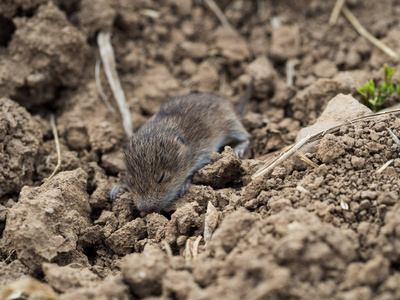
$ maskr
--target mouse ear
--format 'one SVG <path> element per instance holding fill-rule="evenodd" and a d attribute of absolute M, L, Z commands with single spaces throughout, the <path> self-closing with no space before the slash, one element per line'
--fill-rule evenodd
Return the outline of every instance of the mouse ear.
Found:
<path fill-rule="evenodd" d="M 180 157 L 185 153 L 187 152 L 187 145 L 186 141 L 183 137 L 178 135 L 179 136 L 175 136 L 174 141 L 176 144 L 177 145 L 179 146 L 178 157 Z"/>
<path fill-rule="evenodd" d="M 175 137 L 174 140 L 176 142 L 182 146 L 187 146 L 187 144 L 184 138 L 183 137 L 178 135 L 178 136 Z"/>

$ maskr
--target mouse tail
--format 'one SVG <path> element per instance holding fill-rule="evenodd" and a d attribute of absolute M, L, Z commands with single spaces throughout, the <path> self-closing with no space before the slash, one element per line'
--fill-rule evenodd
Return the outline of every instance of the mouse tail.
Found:
<path fill-rule="evenodd" d="M 242 117 L 244 116 L 247 111 L 249 101 L 252 95 L 254 86 L 254 77 L 251 77 L 251 79 L 242 96 L 237 110 L 239 116 Z"/>

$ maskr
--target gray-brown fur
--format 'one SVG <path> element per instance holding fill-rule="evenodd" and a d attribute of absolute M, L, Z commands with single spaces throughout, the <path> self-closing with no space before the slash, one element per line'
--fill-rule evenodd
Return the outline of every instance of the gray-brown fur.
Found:
<path fill-rule="evenodd" d="M 163 105 L 157 114 L 147 121 L 132 137 L 125 151 L 125 161 L 127 170 L 126 185 L 132 195 L 135 204 L 138 209 L 145 212 L 160 211 L 168 204 L 186 191 L 193 173 L 210 162 L 211 155 L 225 145 L 234 142 L 238 143 L 234 148 L 237 155 L 242 156 L 250 141 L 250 136 L 241 123 L 237 114 L 232 106 L 227 100 L 210 93 L 195 93 L 172 98 Z"/>

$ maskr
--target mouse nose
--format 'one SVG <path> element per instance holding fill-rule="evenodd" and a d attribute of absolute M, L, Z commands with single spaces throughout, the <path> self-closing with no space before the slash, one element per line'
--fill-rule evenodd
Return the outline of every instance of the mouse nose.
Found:
<path fill-rule="evenodd" d="M 158 209 L 153 208 L 150 208 L 141 210 L 143 212 L 147 214 L 153 213 L 158 211 L 156 210 Z"/>
<path fill-rule="evenodd" d="M 158 208 L 152 205 L 145 203 L 147 204 L 141 205 L 137 208 L 142 212 L 148 214 L 155 212 L 158 212 L 159 211 Z"/>

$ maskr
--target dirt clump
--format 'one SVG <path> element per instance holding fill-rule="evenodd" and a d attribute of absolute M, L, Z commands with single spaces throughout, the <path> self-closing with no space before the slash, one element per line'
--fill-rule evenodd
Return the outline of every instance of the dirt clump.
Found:
<path fill-rule="evenodd" d="M 136 254 L 127 255 L 122 264 L 122 274 L 124 279 L 128 284 L 131 290 L 137 297 L 142 298 L 148 296 L 156 296 L 161 295 L 162 281 L 168 267 L 168 260 L 165 254 L 159 249 L 150 247 L 146 247 L 143 253 L 146 255 L 144 261 L 142 255 Z"/>
<path fill-rule="evenodd" d="M 64 260 L 68 260 L 65 255 L 70 254 L 71 263 L 74 262 L 73 253 L 77 251 L 76 248 L 79 236 L 89 224 L 90 206 L 85 188 L 87 175 L 82 169 L 58 174 L 55 178 L 40 187 L 34 188 L 24 187 L 18 202 L 8 211 L 6 226 L 2 236 L 1 251 L 9 255 L 14 252 L 23 263 L 34 271 L 40 270 L 43 262 L 55 261 L 60 254 L 64 254 Z"/>
<path fill-rule="evenodd" d="M 53 100 L 57 87 L 76 87 L 83 69 L 88 49 L 83 35 L 69 22 L 64 13 L 50 2 L 46 5 L 41 5 L 32 18 L 13 18 L 16 28 L 8 47 L 9 56 L 0 63 L 3 73 L 0 92 L 15 99 L 25 107 L 41 104 Z"/>
<path fill-rule="evenodd" d="M 34 162 L 40 146 L 42 142 L 42 133 L 39 125 L 26 110 L 15 102 L 5 98 L 1 98 L 0 101 L 0 188 L 0 197 L 6 194 L 13 193 L 18 193 L 24 185 L 33 185 Z"/>
<path fill-rule="evenodd" d="M 109 238 L 105 241 L 107 246 L 109 246 L 116 254 L 122 255 L 130 253 L 136 244 L 138 240 L 143 238 L 147 234 L 144 221 L 139 218 L 129 222 L 109 236 Z M 140 251 L 142 249 L 135 249 L 136 251 Z"/>
<path fill-rule="evenodd" d="M 193 183 L 198 184 L 208 185 L 214 188 L 220 188 L 225 186 L 228 182 L 233 180 L 239 176 L 241 172 L 241 160 L 239 159 L 231 148 L 227 146 L 222 154 L 214 153 L 211 158 L 212 164 L 205 167 L 198 171 L 195 175 L 193 179 Z"/>
<path fill-rule="evenodd" d="M 17 259 L 8 264 L 5 262 L 1 262 L 0 265 L 0 287 L 3 287 L 14 282 L 23 277 L 24 277 L 31 274 L 30 270 L 23 264 L 18 260 Z"/>
<path fill-rule="evenodd" d="M 321 141 L 319 145 L 317 154 L 319 159 L 324 163 L 328 163 L 333 161 L 345 153 L 344 144 L 339 142 L 341 141 L 335 136 L 330 134 L 327 134 Z"/>
<path fill-rule="evenodd" d="M 77 19 L 79 20 L 79 24 L 85 34 L 89 37 L 93 37 L 97 32 L 102 31 L 106 32 L 111 31 L 112 25 L 115 20 L 116 12 L 113 8 L 110 2 L 105 0 L 93 2 L 89 0 L 84 0 L 80 2 L 80 10 L 77 15 Z"/>
<path fill-rule="evenodd" d="M 18 10 L 27 11 L 31 10 L 38 7 L 41 4 L 43 4 L 47 2 L 46 0 L 42 0 L 24 1 L 12 0 L 10 1 L 5 1 L 0 4 L 0 13 L 3 17 L 10 18 L 14 16 Z"/>
<path fill-rule="evenodd" d="M 61 267 L 56 264 L 44 263 L 42 268 L 44 273 L 46 277 L 46 281 L 50 283 L 57 290 L 64 293 L 68 291 L 74 290 L 81 287 L 89 288 L 98 285 L 99 277 L 93 273 L 87 268 L 80 269 L 78 268 L 73 268 L 69 266 L 63 266 Z"/>
<path fill-rule="evenodd" d="M 114 276 L 110 276 L 106 277 L 102 283 L 92 287 L 83 287 L 75 289 L 75 290 L 61 296 L 61 299 L 71 300 L 78 299 L 101 299 L 99 300 L 116 299 L 127 300 L 131 299 L 129 288 L 125 283 L 121 275 Z"/>
<path fill-rule="evenodd" d="M 298 55 L 300 46 L 299 35 L 298 30 L 300 29 L 296 26 L 279 26 L 281 27 L 274 28 L 272 32 L 270 51 L 270 55 L 274 60 L 279 61 L 285 61 Z"/>

